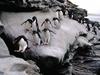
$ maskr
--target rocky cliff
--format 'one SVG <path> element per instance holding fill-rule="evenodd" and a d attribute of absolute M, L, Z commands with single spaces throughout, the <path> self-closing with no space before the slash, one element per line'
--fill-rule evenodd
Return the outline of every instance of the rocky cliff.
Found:
<path fill-rule="evenodd" d="M 25 12 L 32 11 L 42 10 L 45 11 L 49 11 L 49 8 L 57 6 L 62 6 L 66 5 L 68 8 L 71 7 L 76 7 L 78 6 L 74 4 L 68 0 L 67 1 L 66 3 L 64 0 L 1 0 L 0 3 L 0 10 L 3 11 L 27 11 Z"/>
<path fill-rule="evenodd" d="M 75 35 L 76 37 L 78 35 L 80 31 L 85 32 L 86 32 L 86 29 L 84 25 L 82 24 L 80 24 L 76 21 L 69 19 L 67 14 L 67 16 L 63 17 L 63 20 L 61 22 L 61 28 L 59 30 L 55 30 L 56 34 L 54 34 L 52 35 L 52 39 L 49 46 L 43 46 L 35 47 L 31 44 L 33 43 L 29 41 L 30 43 L 30 47 L 34 50 L 33 53 L 36 52 L 36 55 L 40 57 L 44 57 L 48 56 L 51 57 L 58 58 L 61 63 L 67 50 L 70 49 L 69 46 L 69 44 L 72 44 L 75 39 Z M 1 40 L 0 43 L 0 75 L 40 75 L 40 70 L 36 64 L 35 63 L 35 62 L 30 60 L 26 61 L 20 58 L 17 58 L 13 56 L 10 56 L 7 48 L 3 40 Z M 38 18 L 39 22 L 39 27 L 41 24 L 45 19 L 45 18 L 49 18 L 52 22 L 52 18 L 55 17 L 55 11 L 50 10 L 49 12 L 43 12 L 39 11 L 31 12 L 1 12 L 0 17 L 1 22 L 5 25 L 4 26 L 11 32 L 8 34 L 12 34 L 14 37 L 18 37 L 20 35 L 25 35 L 30 41 L 32 37 L 32 35 L 30 38 L 30 34 L 27 34 L 23 32 L 23 28 L 20 24 L 29 18 L 32 18 L 34 15 Z M 84 58 L 79 60 L 75 60 L 72 65 L 73 66 L 73 70 L 72 68 L 68 68 L 68 69 L 72 70 L 71 72 L 75 75 L 95 75 L 95 74 L 99 75 L 99 70 L 100 62 L 99 58 L 97 57 L 93 57 L 91 55 L 91 57 L 87 57 L 87 59 L 86 61 Z M 58 6 L 62 6 L 64 4 L 63 1 L 64 0 L 34 0 L 34 2 L 30 4 L 33 4 L 36 8 L 39 7 L 39 8 L 41 7 L 45 8 L 46 7 L 47 9 L 57 5 Z M 1 0 L 1 2 L 0 4 L 5 6 L 10 4 L 15 8 L 28 9 L 32 7 L 28 6 L 22 2 L 22 5 L 20 5 L 20 3 L 16 5 L 15 1 L 13 0 L 11 2 L 8 0 Z M 41 60 L 43 63 L 44 64 L 46 64 L 46 66 L 48 66 L 53 63 L 51 62 L 53 61 L 49 62 L 46 61 L 50 59 L 45 59 L 47 60 Z M 66 68 L 62 68 L 63 67 L 67 67 L 62 65 L 62 66 L 59 67 L 61 68 L 60 71 L 57 67 L 58 71 L 56 72 L 62 71 L 63 73 Z M 68 7 L 73 7 L 77 5 L 74 5 L 70 2 L 68 2 Z M 40 6 L 37 5 L 41 4 L 40 5 Z M 48 62 L 50 64 L 47 64 Z M 44 68 L 45 66 L 43 65 L 43 66 Z M 65 75 L 67 74 L 66 72 Z M 20 1 L 22 0 L 18 0 Z M 53 64 L 55 64 L 54 62 Z M 55 67 L 53 68 L 55 69 Z M 88 59 L 89 58 L 89 61 Z M 93 58 L 95 59 L 92 59 Z"/>

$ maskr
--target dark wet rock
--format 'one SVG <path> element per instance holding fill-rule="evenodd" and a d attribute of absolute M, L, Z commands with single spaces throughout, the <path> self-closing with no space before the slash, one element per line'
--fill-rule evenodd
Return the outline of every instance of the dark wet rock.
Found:
<path fill-rule="evenodd" d="M 67 68 L 71 68 L 69 66 L 71 65 L 67 62 L 64 63 L 64 65 L 62 61 L 61 63 L 57 57 L 49 56 L 39 56 L 38 53 L 36 59 L 38 59 L 38 61 L 36 61 L 37 64 L 40 68 L 41 72 L 45 74 L 46 75 L 57 75 L 55 74 L 59 75 L 63 74 L 64 75 L 67 73 L 72 73 L 68 71 L 69 69 Z M 31 60 L 34 61 L 36 60 L 34 59 L 36 54 L 34 53 L 37 53 L 33 50 L 33 53 L 31 49 L 27 50 L 25 51 L 27 52 L 21 53 L 17 53 L 13 51 L 16 50 L 13 45 L 15 44 L 11 43 L 14 41 L 12 40 L 16 37 L 9 36 L 11 33 L 9 31 L 8 35 L 5 28 L 4 26 L 4 29 L 3 28 L 2 26 L 1 25 L 1 30 L 2 32 L 2 28 L 4 30 L 5 30 L 3 33 L 1 33 L 0 37 L 1 36 L 3 40 L 5 40 L 6 45 L 8 46 L 10 53 L 12 53 L 12 55 L 18 56 L 24 59 L 26 56 L 26 58 Z M 19 64 L 13 64 L 15 65 L 11 67 L 13 68 L 9 69 L 12 71 L 16 71 L 17 69 L 17 71 L 21 71 L 25 70 L 27 66 L 22 64 L 23 65 Z M 31 71 L 33 74 L 33 71 L 29 70 L 26 72 L 29 73 Z M 35 64 L 33 63 L 29 61 L 31 64 Z M 35 69 L 33 70 L 37 71 L 39 70 Z M 21 68 L 18 67 L 19 65 L 20 67 Z M 31 48 L 33 49 L 35 48 Z M 39 50 L 41 50 L 40 48 Z"/>
<path fill-rule="evenodd" d="M 62 3 L 64 3 L 64 0 L 56 0 Z"/>
<path fill-rule="evenodd" d="M 27 62 L 22 59 L 14 57 L 10 55 L 8 49 L 5 44 L 3 40 L 0 38 L 0 75 L 6 75 L 4 74 L 9 75 L 41 75 L 39 73 L 40 71 L 38 66 L 36 65 L 34 61 L 29 61 Z"/>
<path fill-rule="evenodd" d="M 0 75 L 4 75 L 4 72 L 0 71 Z"/>
<path fill-rule="evenodd" d="M 65 5 L 69 8 L 72 7 L 76 7 L 78 6 L 74 4 L 68 0 L 68 3 L 66 4 L 64 4 L 64 0 L 25 0 L 27 1 L 21 0 L 10 0 L 12 1 L 8 0 L 3 0 L 5 1 L 1 0 L 0 3 L 0 10 L 5 11 L 16 11 L 14 12 L 24 11 L 22 12 L 27 11 L 27 12 L 30 11 L 36 11 L 43 10 L 48 7 L 49 8 L 56 6 L 61 6 Z"/>
<path fill-rule="evenodd" d="M 30 66 L 32 66 L 34 71 L 39 72 L 40 72 L 40 69 L 39 68 L 34 61 L 30 60 L 27 60 L 28 63 L 32 65 Z M 35 64 L 35 65 L 34 66 L 34 64 Z"/>
<path fill-rule="evenodd" d="M 73 71 L 75 75 L 99 75 L 100 67 L 100 60 L 94 60 L 91 58 L 90 60 L 86 59 L 84 59 L 88 61 L 82 62 L 74 62 L 73 65 L 74 68 Z M 78 60 L 81 61 L 85 61 L 83 60 Z"/>
<path fill-rule="evenodd" d="M 73 66 L 73 71 L 74 75 L 99 75 L 100 67 L 100 56 L 97 55 L 96 51 L 93 52 L 95 53 L 91 53 L 91 49 L 87 50 L 89 49 L 83 48 L 82 50 L 80 47 L 79 51 L 80 49 L 79 53 L 78 51 L 74 57 L 75 58 L 72 62 Z"/>

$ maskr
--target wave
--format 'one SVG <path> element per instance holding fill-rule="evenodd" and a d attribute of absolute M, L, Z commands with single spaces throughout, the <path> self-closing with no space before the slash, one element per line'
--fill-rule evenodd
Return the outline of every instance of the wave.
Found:
<path fill-rule="evenodd" d="M 96 21 L 100 22 L 100 14 L 90 14 L 87 16 L 90 20 L 94 21 Z"/>

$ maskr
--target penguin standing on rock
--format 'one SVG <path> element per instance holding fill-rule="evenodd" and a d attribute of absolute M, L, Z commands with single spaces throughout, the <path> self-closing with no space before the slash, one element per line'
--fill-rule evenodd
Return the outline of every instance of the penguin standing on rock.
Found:
<path fill-rule="evenodd" d="M 40 45 L 41 43 L 41 39 L 38 34 L 37 32 L 33 31 L 32 36 L 33 34 L 34 44 L 35 45 Z"/>
<path fill-rule="evenodd" d="M 32 26 L 32 31 L 40 31 L 39 28 L 38 21 L 36 16 L 33 16 L 32 19 L 32 24 L 31 28 Z"/>
<path fill-rule="evenodd" d="M 61 10 L 63 14 L 64 18 L 66 15 L 67 10 L 65 5 L 63 6 L 61 6 Z"/>
<path fill-rule="evenodd" d="M 57 34 L 55 32 L 49 29 L 44 28 L 42 31 L 43 33 L 43 37 L 44 35 L 43 39 L 43 43 L 44 45 L 48 45 L 50 42 L 51 36 L 51 32 L 55 34 Z"/>
<path fill-rule="evenodd" d="M 57 9 L 56 12 L 56 17 L 60 20 L 64 19 L 62 18 L 63 14 L 61 10 L 59 9 Z"/>
<path fill-rule="evenodd" d="M 32 22 L 34 22 L 30 19 L 28 19 L 22 23 L 23 24 L 20 24 L 25 26 L 25 32 L 30 31 L 30 30 L 32 26 Z"/>
<path fill-rule="evenodd" d="M 54 26 L 50 23 L 52 22 L 47 18 L 46 17 L 45 21 L 40 25 L 44 27 L 44 29 L 47 28 L 45 29 L 50 29 Z"/>
<path fill-rule="evenodd" d="M 43 29 L 44 36 L 43 43 L 44 45 L 48 45 L 50 41 L 50 37 L 51 38 L 49 29 L 45 29 L 47 28 Z"/>
<path fill-rule="evenodd" d="M 41 26 L 44 26 L 44 29 L 42 30 L 44 38 L 43 36 L 43 44 L 48 45 L 50 41 L 51 37 L 50 32 L 54 33 L 51 29 L 51 25 L 53 28 L 53 25 L 52 25 L 50 20 L 47 18 L 46 18 L 44 22 L 43 22 Z"/>
<path fill-rule="evenodd" d="M 40 31 L 37 18 L 36 16 L 33 16 L 32 21 L 33 21 L 32 26 L 32 33 L 33 31 L 32 35 L 33 33 L 34 44 L 36 45 L 40 45 L 42 43 L 40 33 Z"/>
<path fill-rule="evenodd" d="M 15 47 L 19 49 L 17 50 L 14 51 L 16 52 L 23 52 L 21 53 L 26 52 L 24 51 L 28 49 L 28 42 L 26 37 L 22 35 L 20 37 L 19 35 L 16 39 L 15 37 L 14 43 L 13 41 Z"/>
<path fill-rule="evenodd" d="M 60 27 L 60 20 L 58 18 L 54 17 L 53 19 L 54 27 L 55 29 L 59 29 Z"/>

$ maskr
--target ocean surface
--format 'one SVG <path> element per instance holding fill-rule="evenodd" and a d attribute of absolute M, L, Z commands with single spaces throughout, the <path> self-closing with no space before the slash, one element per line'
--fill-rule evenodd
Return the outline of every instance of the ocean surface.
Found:
<path fill-rule="evenodd" d="M 95 21 L 96 21 L 100 22 L 100 15 L 93 14 L 89 14 L 88 17 L 90 20 Z"/>

